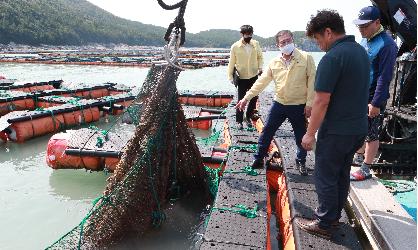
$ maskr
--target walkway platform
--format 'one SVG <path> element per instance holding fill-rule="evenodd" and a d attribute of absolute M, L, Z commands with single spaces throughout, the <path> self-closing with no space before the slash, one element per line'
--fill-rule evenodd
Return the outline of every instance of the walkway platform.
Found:
<path fill-rule="evenodd" d="M 236 149 L 230 149 L 226 164 L 226 171 L 220 181 L 217 194 L 209 220 L 206 229 L 200 249 L 266 249 L 269 230 L 269 217 L 268 190 L 266 182 L 266 174 L 265 170 L 257 170 L 257 175 L 254 176 L 243 173 L 241 169 L 252 164 L 252 159 L 253 152 L 246 148 L 257 143 L 258 139 L 258 133 L 253 131 L 243 130 L 238 130 L 238 125 L 235 121 L 235 111 L 232 103 L 225 114 L 228 120 L 228 131 L 231 137 L 232 145 L 237 146 Z M 256 209 L 256 217 L 250 218 L 227 210 L 230 209 L 236 209 L 235 205 L 244 206 L 249 209 Z"/>

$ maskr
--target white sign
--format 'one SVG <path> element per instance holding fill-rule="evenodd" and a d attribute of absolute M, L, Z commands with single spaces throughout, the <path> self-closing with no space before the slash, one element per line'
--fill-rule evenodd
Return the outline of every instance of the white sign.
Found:
<path fill-rule="evenodd" d="M 406 16 L 400 8 L 399 8 L 397 12 L 394 15 L 395 20 L 397 21 L 399 25 L 401 24 L 406 17 Z"/>

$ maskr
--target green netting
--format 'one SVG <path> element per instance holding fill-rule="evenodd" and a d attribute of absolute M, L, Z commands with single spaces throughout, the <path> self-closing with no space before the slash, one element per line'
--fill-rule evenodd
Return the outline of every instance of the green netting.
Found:
<path fill-rule="evenodd" d="M 137 125 L 134 136 L 128 143 L 122 158 L 115 171 L 108 179 L 108 184 L 102 196 L 96 199 L 91 210 L 78 225 L 46 249 L 99 249 L 106 248 L 122 240 L 124 236 L 133 235 L 140 236 L 153 227 L 161 225 L 165 218 L 164 207 L 169 199 L 176 199 L 181 191 L 203 186 L 203 165 L 193 136 L 189 131 L 185 118 L 177 99 L 177 90 L 175 85 L 179 72 L 168 66 L 153 66 L 150 70 L 146 80 L 133 104 L 127 112 L 133 123 Z M 100 129 L 96 132 L 104 134 Z"/>

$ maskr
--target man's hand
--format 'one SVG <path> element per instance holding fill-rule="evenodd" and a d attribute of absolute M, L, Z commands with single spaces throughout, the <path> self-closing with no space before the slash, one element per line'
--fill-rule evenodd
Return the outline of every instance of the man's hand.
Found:
<path fill-rule="evenodd" d="M 304 111 L 305 117 L 308 118 L 311 116 L 312 107 L 309 106 L 305 106 Z"/>
<path fill-rule="evenodd" d="M 307 133 L 303 136 L 301 144 L 304 149 L 308 151 L 312 150 L 316 141 L 315 139 L 315 135 L 311 135 Z"/>
<path fill-rule="evenodd" d="M 241 111 L 244 111 L 246 106 L 248 102 L 247 100 L 243 99 L 241 99 L 237 104 L 235 107 L 235 109 L 237 109 Z"/>
<path fill-rule="evenodd" d="M 258 69 L 258 75 L 257 73 L 258 76 L 262 75 L 263 71 L 262 69 Z"/>
<path fill-rule="evenodd" d="M 380 113 L 380 108 L 376 107 L 375 108 L 372 104 L 368 104 L 368 116 L 371 118 L 373 118 L 379 115 Z"/>

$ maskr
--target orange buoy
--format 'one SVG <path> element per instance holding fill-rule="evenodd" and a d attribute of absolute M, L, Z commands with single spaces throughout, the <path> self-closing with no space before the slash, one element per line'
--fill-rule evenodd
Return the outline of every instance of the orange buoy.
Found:
<path fill-rule="evenodd" d="M 116 168 L 118 163 L 119 163 L 120 159 L 119 158 L 105 157 L 104 162 L 105 162 L 104 165 L 105 163 L 105 168 L 112 172 L 115 171 Z"/>
<path fill-rule="evenodd" d="M 221 107 L 225 107 L 229 105 L 229 104 L 232 100 L 232 98 L 228 98 L 224 97 L 225 98 L 221 98 Z"/>
<path fill-rule="evenodd" d="M 35 101 L 31 98 L 27 98 L 29 99 L 25 99 L 25 105 L 26 109 L 30 110 L 34 110 L 35 108 Z"/>
<path fill-rule="evenodd" d="M 212 125 L 212 121 L 211 119 L 208 119 L 204 120 L 191 120 L 187 122 L 189 127 L 191 128 L 195 128 L 205 130 L 209 130 L 209 129 Z M 208 112 L 201 112 L 200 111 L 199 116 L 208 116 L 211 114 Z"/>
<path fill-rule="evenodd" d="M 62 115 L 58 114 L 58 115 L 39 118 L 31 120 L 13 123 L 9 128 L 11 129 L 11 133 L 9 134 L 9 138 L 13 141 L 20 143 L 32 138 L 43 135 L 60 130 L 64 124 L 64 119 Z"/>
<path fill-rule="evenodd" d="M 79 169 L 83 168 L 91 170 L 98 170 L 102 169 L 102 157 L 81 156 L 74 156 L 65 154 L 65 150 L 67 149 L 68 142 L 70 138 L 71 134 L 69 133 L 59 133 L 52 136 L 48 143 L 47 148 L 47 152 L 46 159 L 48 166 L 54 169 Z"/>
<path fill-rule="evenodd" d="M 47 146 L 47 150 L 46 159 L 47 165 L 54 169 L 63 169 L 67 168 L 74 169 L 79 169 L 84 167 L 82 164 L 81 158 L 76 156 L 70 156 L 65 154 L 65 150 L 67 147 L 68 141 L 71 135 L 67 133 L 58 133 L 53 135 L 48 142 Z"/>

